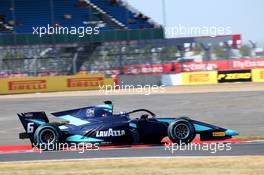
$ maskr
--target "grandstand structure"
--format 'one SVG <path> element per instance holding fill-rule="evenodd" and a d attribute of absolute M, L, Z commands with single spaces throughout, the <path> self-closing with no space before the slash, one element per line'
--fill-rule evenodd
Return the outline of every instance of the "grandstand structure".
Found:
<path fill-rule="evenodd" d="M 141 29 L 139 30 L 146 29 L 146 31 L 153 31 L 147 29 L 157 29 L 158 31 L 162 28 L 157 24 L 141 13 L 135 10 L 123 1 L 111 0 L 48 0 L 44 1 L 26 0 L 1 0 L 0 12 L 2 24 L 1 32 L 12 32 L 18 34 L 23 34 L 32 33 L 32 27 L 52 25 L 53 26 L 61 26 L 66 27 L 90 25 L 96 25 L 100 27 L 100 31 L 103 33 L 107 31 L 112 31 L 118 29 L 125 29 L 132 30 Z M 111 40 L 115 40 L 115 38 L 110 37 Z M 157 34 L 157 37 L 163 37 Z M 129 36 L 128 36 L 128 39 L 133 39 Z M 57 43 L 65 43 L 61 41 Z M 107 40 L 105 37 L 103 41 Z M 116 38 L 117 41 L 120 38 Z M 20 44 L 19 42 L 14 44 Z M 155 37 L 155 35 L 151 37 Z"/>
<path fill-rule="evenodd" d="M 1 0 L 0 5 L 0 64 L 2 72 L 25 72 L 30 75 L 43 71 L 52 72 L 60 70 L 58 74 L 67 74 L 77 72 L 85 60 L 87 61 L 96 48 L 100 46 L 104 42 L 152 39 L 157 39 L 164 38 L 164 34 L 162 27 L 127 4 L 123 1 L 117 0 L 47 0 L 43 1 L 29 0 Z M 56 27 L 65 27 L 69 28 L 76 27 L 86 27 L 99 28 L 100 33 L 96 35 L 87 35 L 80 37 L 77 35 L 57 34 L 53 35 L 46 35 L 41 37 L 32 34 L 34 28 L 49 26 Z M 61 64 L 59 60 L 65 64 Z"/>

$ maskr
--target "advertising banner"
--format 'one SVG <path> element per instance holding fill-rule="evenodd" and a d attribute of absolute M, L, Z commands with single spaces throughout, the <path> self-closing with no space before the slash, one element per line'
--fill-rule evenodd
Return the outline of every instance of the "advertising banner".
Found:
<path fill-rule="evenodd" d="M 208 84 L 217 84 L 217 71 L 207 71 L 205 72 L 190 72 L 182 73 L 182 77 L 183 85 L 191 85 Z"/>
<path fill-rule="evenodd" d="M 264 68 L 264 58 L 258 58 L 254 59 L 250 59 L 230 60 L 219 60 L 203 62 L 191 62 L 181 63 L 181 71 L 184 72 L 206 71 L 211 71 L 216 70 L 220 71 L 229 70 L 246 70 L 256 68 Z"/>
<path fill-rule="evenodd" d="M 218 81 L 219 83 L 232 82 L 249 82 L 253 79 L 252 78 L 251 70 L 231 70 L 229 71 L 218 71 Z"/>
<path fill-rule="evenodd" d="M 264 82 L 264 69 L 252 69 L 252 81 L 255 82 Z"/>
<path fill-rule="evenodd" d="M 0 79 L 0 94 L 10 94 L 27 93 L 46 92 L 63 91 L 86 90 L 98 90 L 99 86 L 108 85 L 113 85 L 113 81 L 114 82 L 112 78 L 105 78 L 104 75 L 100 75 L 96 74 L 98 75 L 79 76 L 81 75 L 75 76 L 63 76 L 45 77 L 41 77 L 19 78 L 14 78 Z"/>
<path fill-rule="evenodd" d="M 108 74 L 170 74 L 184 72 L 189 72 L 210 71 L 216 71 L 237 70 L 247 70 L 257 68 L 264 68 L 264 58 L 256 58 L 254 59 L 250 59 L 228 60 L 216 60 L 201 62 L 185 62 L 181 63 L 177 62 L 175 63 L 155 64 L 151 64 L 133 65 L 125 66 L 119 69 L 106 70 L 105 72 Z"/>

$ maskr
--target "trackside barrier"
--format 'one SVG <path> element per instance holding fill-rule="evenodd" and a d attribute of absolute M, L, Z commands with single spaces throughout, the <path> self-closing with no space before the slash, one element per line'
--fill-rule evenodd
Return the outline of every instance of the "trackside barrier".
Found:
<path fill-rule="evenodd" d="M 16 78 L 0 79 L 0 93 L 1 95 L 6 94 L 14 94 L 27 93 L 48 92 L 67 91 L 84 90 L 96 90 L 100 89 L 99 86 L 108 85 L 114 86 L 114 80 L 111 78 L 105 78 L 104 75 L 100 74 L 96 74 L 94 75 L 88 75 L 66 76 L 43 77 L 20 78 Z"/>
<path fill-rule="evenodd" d="M 193 72 L 174 74 L 163 74 L 162 77 L 162 84 L 167 86 L 184 85 L 193 85 L 212 84 L 216 84 L 218 83 L 218 79 L 217 81 L 218 74 L 217 71 L 206 71 L 202 72 Z"/>
<path fill-rule="evenodd" d="M 252 69 L 252 81 L 255 82 L 264 82 L 264 69 Z"/>
<path fill-rule="evenodd" d="M 218 83 L 223 83 L 240 82 L 251 82 L 252 80 L 252 74 L 250 69 L 248 70 L 244 69 L 246 70 L 232 70 L 222 71 L 218 71 Z"/>
<path fill-rule="evenodd" d="M 163 74 L 161 79 L 162 85 L 169 86 L 173 86 L 182 85 L 182 74 L 180 73 L 178 74 Z"/>
<path fill-rule="evenodd" d="M 156 85 L 160 85 L 161 83 L 161 79 L 162 75 L 158 74 L 140 74 L 138 75 L 121 75 L 118 77 L 119 81 L 119 85 L 123 85 L 123 86 L 128 85 L 139 86 L 137 85 L 145 86 L 147 85 L 151 86 Z"/>
<path fill-rule="evenodd" d="M 218 74 L 217 71 L 205 71 L 203 72 L 196 72 L 182 73 L 182 85 L 191 85 L 208 84 L 216 84 L 218 83 L 217 78 Z"/>

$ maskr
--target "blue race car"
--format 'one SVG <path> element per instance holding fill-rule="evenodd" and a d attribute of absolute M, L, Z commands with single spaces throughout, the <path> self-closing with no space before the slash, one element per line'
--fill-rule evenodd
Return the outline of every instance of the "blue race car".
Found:
<path fill-rule="evenodd" d="M 168 137 L 173 143 L 183 143 L 188 144 L 195 138 L 196 134 L 200 134 L 200 139 L 204 141 L 211 140 L 221 140 L 228 139 L 239 134 L 235 131 L 231 130 L 205 123 L 191 119 L 187 117 L 169 118 L 164 118 L 158 117 L 152 112 L 146 109 L 139 109 L 128 112 L 113 114 L 113 106 L 111 101 L 106 101 L 103 105 L 99 105 L 52 113 L 52 115 L 62 120 L 62 122 L 49 122 L 45 112 L 30 112 L 17 114 L 26 132 L 19 134 L 19 138 L 22 139 L 29 138 L 32 144 L 36 145 L 64 143 L 99 143 L 100 145 L 137 144 L 159 144 L 163 138 Z M 132 119 L 130 114 L 141 114 L 141 115 L 136 118 Z"/>

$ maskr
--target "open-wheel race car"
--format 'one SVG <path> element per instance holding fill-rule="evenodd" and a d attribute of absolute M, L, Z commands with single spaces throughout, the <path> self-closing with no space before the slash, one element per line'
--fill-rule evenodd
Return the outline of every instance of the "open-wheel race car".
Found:
<path fill-rule="evenodd" d="M 205 141 L 210 140 L 221 140 L 228 139 L 239 134 L 235 131 L 194 120 L 187 117 L 168 118 L 158 117 L 152 112 L 146 109 L 139 109 L 128 112 L 123 112 L 116 114 L 113 113 L 113 106 L 111 101 L 106 101 L 103 105 L 99 105 L 52 113 L 52 115 L 62 120 L 62 122 L 49 122 L 48 118 L 44 112 L 30 112 L 17 114 L 26 132 L 19 134 L 20 139 L 30 138 L 31 143 L 36 145 L 64 143 L 83 143 L 85 142 L 111 145 L 126 144 L 159 144 L 163 138 L 168 137 L 173 143 L 190 143 L 198 133 L 200 135 L 200 139 Z M 135 118 L 131 118 L 132 113 L 133 115 L 142 114 Z"/>

